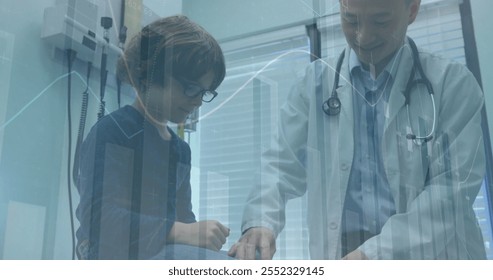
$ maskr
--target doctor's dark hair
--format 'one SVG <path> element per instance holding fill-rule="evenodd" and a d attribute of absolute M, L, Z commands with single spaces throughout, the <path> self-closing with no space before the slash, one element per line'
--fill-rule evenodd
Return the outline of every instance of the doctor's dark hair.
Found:
<path fill-rule="evenodd" d="M 225 76 L 225 63 L 222 51 L 216 40 L 203 28 L 182 15 L 177 15 L 156 20 L 142 29 L 129 43 L 123 55 L 119 59 L 117 65 L 117 76 L 123 82 L 129 83 L 135 88 L 145 92 L 150 85 L 165 86 L 171 77 L 176 77 L 195 82 L 210 71 L 214 72 L 214 78 L 211 88 L 215 90 L 221 83 Z"/>

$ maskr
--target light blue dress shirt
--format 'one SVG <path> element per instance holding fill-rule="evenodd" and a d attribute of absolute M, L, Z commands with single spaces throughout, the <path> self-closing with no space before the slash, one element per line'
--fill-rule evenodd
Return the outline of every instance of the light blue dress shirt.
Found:
<path fill-rule="evenodd" d="M 395 206 L 383 165 L 381 145 L 388 101 L 397 68 L 396 61 L 398 52 L 376 79 L 372 77 L 371 73 L 363 68 L 354 51 L 351 50 L 349 61 L 350 65 L 353 88 L 354 128 L 354 155 L 345 203 L 343 222 L 343 232 L 367 231 L 373 235 L 379 234 L 384 224 L 390 216 L 395 215 Z"/>

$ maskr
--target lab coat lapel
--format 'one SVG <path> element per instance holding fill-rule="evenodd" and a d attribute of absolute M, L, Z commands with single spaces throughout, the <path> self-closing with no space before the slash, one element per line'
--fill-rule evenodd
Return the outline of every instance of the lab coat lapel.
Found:
<path fill-rule="evenodd" d="M 412 55 L 410 47 L 403 47 L 401 55 L 396 63 L 397 70 L 394 77 L 394 81 L 386 108 L 384 129 L 382 145 L 382 149 L 384 165 L 387 177 L 398 213 L 399 211 L 406 207 L 407 202 L 405 200 L 406 195 L 402 193 L 399 187 L 403 182 L 401 182 L 401 172 L 407 176 L 412 176 L 412 174 L 406 174 L 409 170 L 401 170 L 400 167 L 402 167 L 399 160 L 399 145 L 407 145 L 407 141 L 397 143 L 398 139 L 402 140 L 404 136 L 399 135 L 399 128 L 406 115 L 405 110 L 405 98 L 404 94 L 408 79 L 411 73 L 413 62 Z"/>
<path fill-rule="evenodd" d="M 397 67 L 397 71 L 395 72 L 394 81 L 386 108 L 386 120 L 384 128 L 384 134 L 389 127 L 391 123 L 396 117 L 399 112 L 405 105 L 405 97 L 404 95 L 409 77 L 411 73 L 413 62 L 412 54 L 410 49 L 407 43 L 402 49 L 400 56 L 396 62 L 395 67 Z"/>
<path fill-rule="evenodd" d="M 341 102 L 341 111 L 339 115 L 338 151 L 339 157 L 339 163 L 340 185 L 342 190 L 341 195 L 341 201 L 344 201 L 353 159 L 354 147 L 354 126 L 353 103 L 353 93 L 350 75 L 349 72 L 349 61 L 348 56 L 350 49 L 346 47 L 346 56 L 343 64 L 341 68 L 340 86 L 337 90 L 338 96 Z"/>

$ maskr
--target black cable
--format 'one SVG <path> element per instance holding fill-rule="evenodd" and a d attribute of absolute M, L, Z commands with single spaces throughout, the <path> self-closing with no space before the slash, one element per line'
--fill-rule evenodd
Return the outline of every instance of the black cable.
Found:
<path fill-rule="evenodd" d="M 100 87 L 100 109 L 98 115 L 98 119 L 100 119 L 104 116 L 105 112 L 105 100 L 104 102 L 106 84 L 107 80 L 107 75 L 108 71 L 106 70 L 107 58 L 107 53 L 106 55 L 104 48 L 103 51 L 101 58 Z"/>
<path fill-rule="evenodd" d="M 126 40 L 127 36 L 127 27 L 123 25 L 124 5 L 122 5 L 122 15 L 121 26 L 119 34 L 119 45 L 122 51 L 124 50 Z M 116 80 L 117 88 L 117 96 L 118 108 L 121 108 L 121 85 L 122 83 L 120 79 L 117 74 Z"/>
<path fill-rule="evenodd" d="M 89 90 L 89 86 L 90 76 L 92 68 L 92 63 L 88 61 L 88 66 L 86 78 L 86 88 L 82 95 L 81 115 L 80 115 L 78 135 L 75 152 L 73 172 L 72 175 L 74 182 L 77 182 L 79 173 L 80 157 L 80 149 L 83 141 L 84 135 L 85 126 L 87 117 L 88 106 Z"/>
<path fill-rule="evenodd" d="M 102 52 L 101 60 L 100 85 L 100 110 L 98 114 L 98 119 L 102 118 L 105 113 L 105 103 L 104 98 L 107 79 L 108 72 L 107 69 L 107 60 L 106 45 L 103 45 Z M 109 43 L 109 28 L 111 28 L 113 24 L 112 18 L 108 17 L 101 17 L 101 25 L 104 29 L 103 37 L 107 45 Z"/>
<path fill-rule="evenodd" d="M 68 165 L 67 171 L 68 193 L 70 216 L 71 235 L 72 243 L 72 260 L 75 260 L 75 232 L 73 212 L 73 208 L 71 186 L 71 162 L 72 140 L 71 109 L 71 80 L 72 64 L 76 56 L 76 52 L 70 49 L 66 50 L 68 65 L 68 87 L 67 94 L 68 92 L 67 103 L 68 129 L 68 154 L 67 167 Z"/>

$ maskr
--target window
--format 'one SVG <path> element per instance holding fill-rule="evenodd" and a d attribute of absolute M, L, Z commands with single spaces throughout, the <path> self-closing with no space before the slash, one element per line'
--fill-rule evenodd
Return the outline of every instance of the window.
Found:
<path fill-rule="evenodd" d="M 199 219 L 216 219 L 227 224 L 233 230 L 224 248 L 229 248 L 241 235 L 240 231 L 243 209 L 246 198 L 254 184 L 256 167 L 259 165 L 262 151 L 270 146 L 272 134 L 276 129 L 279 109 L 286 97 L 295 79 L 309 62 L 309 43 L 303 26 L 223 43 L 227 65 L 226 79 L 218 90 L 219 94 L 215 101 L 201 108 L 201 118 L 199 123 L 200 143 L 200 204 L 198 213 Z M 287 225 L 277 240 L 278 249 L 275 258 L 284 259 L 308 259 L 307 234 L 305 227 L 299 227 L 304 221 L 305 213 L 304 198 L 291 200 L 288 204 Z"/>

